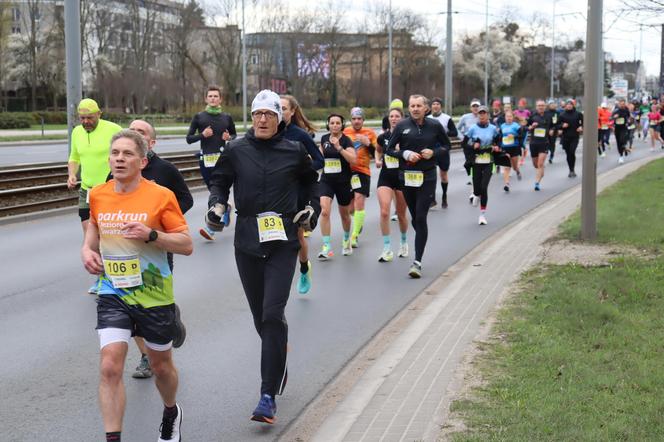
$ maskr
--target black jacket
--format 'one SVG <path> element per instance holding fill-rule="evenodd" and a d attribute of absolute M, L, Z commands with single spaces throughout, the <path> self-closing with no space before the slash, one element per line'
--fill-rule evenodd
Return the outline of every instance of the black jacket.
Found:
<path fill-rule="evenodd" d="M 190 126 L 186 139 L 187 143 L 190 144 L 200 141 L 200 149 L 202 154 L 218 153 L 227 142 L 223 139 L 223 134 L 227 129 L 232 139 L 237 137 L 236 129 L 232 117 L 228 114 L 223 112 L 218 115 L 213 115 L 204 111 L 195 115 L 192 120 Z M 213 135 L 207 138 L 203 137 L 202 133 L 209 125 L 213 131 Z"/>
<path fill-rule="evenodd" d="M 533 123 L 537 123 L 536 127 L 532 128 L 529 133 L 530 135 L 529 140 L 531 145 L 540 145 L 548 143 L 549 131 L 553 126 L 550 117 L 545 113 L 542 115 L 536 112 L 529 117 L 527 125 L 532 127 Z M 536 136 L 536 129 L 544 129 L 544 135 L 540 137 Z M 537 134 L 541 133 L 538 130 Z"/>
<path fill-rule="evenodd" d="M 614 122 L 614 127 L 616 131 L 627 130 L 628 126 L 632 120 L 630 111 L 626 108 L 622 109 L 618 108 L 612 112 L 611 118 Z"/>
<path fill-rule="evenodd" d="M 583 115 L 575 109 L 569 110 L 571 111 L 565 110 L 560 113 L 558 120 L 558 129 L 562 130 L 562 134 L 561 138 L 567 139 L 580 137 L 580 133 L 576 131 L 579 127 L 583 127 Z M 565 122 L 569 125 L 567 128 L 563 128 L 562 126 Z"/>
<path fill-rule="evenodd" d="M 440 148 L 448 150 L 452 147 L 443 127 L 437 120 L 430 118 L 425 118 L 421 126 L 416 123 L 411 116 L 399 122 L 390 138 L 386 153 L 392 156 L 400 158 L 400 170 L 418 170 L 430 173 L 425 173 L 425 179 L 430 178 L 431 170 L 435 179 L 435 169 L 437 164 L 436 157 Z M 434 150 L 434 155 L 428 160 L 422 159 L 416 163 L 409 163 L 403 157 L 403 152 L 407 150 L 419 153 L 426 148 Z M 400 148 L 399 151 L 395 150 L 398 144 Z"/>
<path fill-rule="evenodd" d="M 175 165 L 168 161 L 161 158 L 151 150 L 147 152 L 148 163 L 145 168 L 141 171 L 142 177 L 148 180 L 153 181 L 157 184 L 167 188 L 174 193 L 180 208 L 183 214 L 187 212 L 193 205 L 193 198 L 183 177 Z M 107 181 L 113 178 L 111 173 L 107 176 Z"/>
<path fill-rule="evenodd" d="M 274 248 L 286 245 L 295 248 L 299 247 L 297 231 L 298 226 L 291 222 L 296 213 L 306 205 L 311 203 L 318 177 L 317 173 L 312 167 L 312 161 L 305 148 L 301 143 L 284 139 L 283 123 L 278 133 L 269 140 L 260 140 L 255 137 L 253 128 L 242 138 L 229 142 L 211 173 L 209 207 L 216 203 L 227 204 L 231 186 L 234 190 L 234 199 L 237 216 L 235 227 L 235 247 L 243 252 L 266 258 Z M 257 215 L 265 212 L 275 212 L 281 215 L 288 241 L 273 241 L 259 243 Z M 303 201 L 298 201 L 298 196 L 304 193 L 309 196 Z"/>

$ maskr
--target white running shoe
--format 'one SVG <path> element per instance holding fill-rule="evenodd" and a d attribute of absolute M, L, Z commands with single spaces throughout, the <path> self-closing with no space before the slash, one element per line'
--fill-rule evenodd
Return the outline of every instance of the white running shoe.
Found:
<path fill-rule="evenodd" d="M 479 205 L 480 201 L 480 197 L 478 196 L 473 195 L 472 204 L 472 206 L 477 207 Z"/>
<path fill-rule="evenodd" d="M 473 204 L 474 198 L 474 194 L 472 191 L 469 197 L 469 200 L 470 204 Z"/>
<path fill-rule="evenodd" d="M 332 258 L 334 254 L 329 245 L 323 245 L 318 255 L 318 259 L 322 261 L 325 261 Z"/>
<path fill-rule="evenodd" d="M 160 429 L 160 436 L 158 442 L 181 442 L 180 429 L 182 421 L 182 410 L 178 403 L 176 405 L 178 413 L 176 417 L 171 419 L 163 417 L 162 422 Z"/>
<path fill-rule="evenodd" d="M 352 255 L 353 251 L 351 245 L 350 239 L 348 240 L 344 240 L 342 243 L 342 254 L 343 256 L 347 256 Z"/>
<path fill-rule="evenodd" d="M 621 156 L 618 161 L 619 164 L 623 164 L 624 162 L 624 157 Z"/>
<path fill-rule="evenodd" d="M 400 244 L 398 255 L 399 258 L 403 258 L 408 257 L 409 252 L 408 243 L 404 243 L 406 242 Z"/>
<path fill-rule="evenodd" d="M 480 215 L 478 221 L 479 225 L 487 225 L 488 223 L 486 217 L 484 215 Z"/>
<path fill-rule="evenodd" d="M 391 262 L 393 259 L 393 253 L 392 251 L 388 249 L 384 249 L 378 260 L 380 262 Z"/>

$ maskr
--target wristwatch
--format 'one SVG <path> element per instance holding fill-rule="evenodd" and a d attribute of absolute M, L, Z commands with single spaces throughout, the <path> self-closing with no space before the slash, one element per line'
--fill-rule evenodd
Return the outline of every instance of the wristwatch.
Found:
<path fill-rule="evenodd" d="M 148 240 L 144 242 L 147 243 L 152 242 L 157 240 L 158 236 L 158 232 L 156 230 L 152 229 L 149 234 Z"/>

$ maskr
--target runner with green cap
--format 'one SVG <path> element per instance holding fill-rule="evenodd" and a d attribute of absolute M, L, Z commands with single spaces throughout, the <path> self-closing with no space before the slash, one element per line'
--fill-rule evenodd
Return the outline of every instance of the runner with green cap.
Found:
<path fill-rule="evenodd" d="M 88 190 L 99 184 L 105 183 L 110 170 L 109 161 L 109 153 L 111 138 L 122 129 L 119 125 L 109 121 L 101 119 L 101 111 L 96 101 L 89 98 L 82 99 L 77 107 L 80 124 L 73 129 L 70 140 L 70 153 L 68 161 L 68 174 L 67 185 L 69 189 L 74 189 L 78 183 L 78 173 L 80 168 L 81 179 L 79 192 L 78 209 L 84 236 L 87 229 L 90 216 Z M 92 294 L 96 294 L 97 282 L 88 291 Z"/>

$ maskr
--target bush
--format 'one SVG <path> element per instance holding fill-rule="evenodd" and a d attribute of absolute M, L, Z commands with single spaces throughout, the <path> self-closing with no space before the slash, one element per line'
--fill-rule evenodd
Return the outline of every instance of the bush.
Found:
<path fill-rule="evenodd" d="M 32 114 L 35 124 L 41 124 L 41 118 L 45 119 L 44 120 L 44 124 L 67 124 L 67 113 L 64 111 L 39 111 L 37 112 L 33 112 Z"/>
<path fill-rule="evenodd" d="M 6 112 L 4 113 L 0 113 L 0 129 L 12 129 L 29 128 L 35 122 L 31 113 L 12 113 Z"/>

